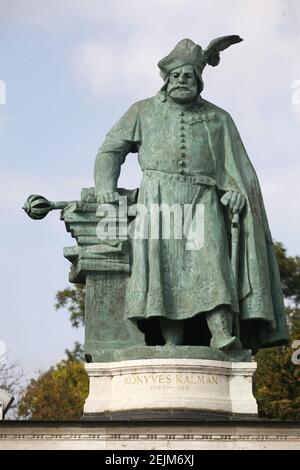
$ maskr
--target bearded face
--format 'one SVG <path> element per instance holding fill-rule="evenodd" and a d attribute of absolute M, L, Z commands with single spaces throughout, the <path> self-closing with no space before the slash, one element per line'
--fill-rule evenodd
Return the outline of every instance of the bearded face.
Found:
<path fill-rule="evenodd" d="M 191 101 L 196 97 L 198 89 L 197 77 L 195 73 L 193 65 L 184 65 L 186 66 L 179 67 L 175 69 L 170 73 L 168 86 L 167 87 L 167 95 L 171 97 L 174 101 L 183 102 L 187 102 Z"/>

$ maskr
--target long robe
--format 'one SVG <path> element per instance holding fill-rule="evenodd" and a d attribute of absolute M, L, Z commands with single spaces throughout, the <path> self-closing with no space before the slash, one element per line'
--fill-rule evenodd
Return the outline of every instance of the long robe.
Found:
<path fill-rule="evenodd" d="M 254 349 L 287 343 L 288 335 L 278 268 L 258 180 L 235 125 L 229 114 L 225 111 L 199 97 L 196 103 L 183 107 L 164 99 L 164 95 L 160 93 L 155 97 L 135 103 L 110 131 L 96 158 L 95 171 L 96 191 L 98 195 L 116 192 L 120 168 L 128 153 L 137 152 L 143 175 L 138 201 L 149 210 L 153 204 L 177 204 L 183 208 L 185 204 L 202 207 L 203 245 L 200 249 L 186 249 L 186 239 L 164 239 L 161 235 L 156 239 L 133 239 L 132 270 L 126 298 L 126 314 L 129 318 L 140 319 L 161 316 L 179 320 L 191 318 L 225 304 L 239 316 L 243 346 Z M 235 282 L 230 262 L 230 219 L 220 202 L 221 195 L 230 190 L 243 194 L 246 199 L 246 206 L 241 215 L 241 221 L 238 286 Z M 165 217 L 163 213 L 159 220 L 162 225 Z M 171 222 L 171 233 L 174 234 L 175 226 Z"/>

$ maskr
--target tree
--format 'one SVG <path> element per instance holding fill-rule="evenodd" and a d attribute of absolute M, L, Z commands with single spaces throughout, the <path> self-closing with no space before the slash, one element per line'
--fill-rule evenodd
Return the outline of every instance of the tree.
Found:
<path fill-rule="evenodd" d="M 259 410 L 259 415 L 262 417 L 280 419 L 300 419 L 300 364 L 293 363 L 292 356 L 295 350 L 289 346 L 261 350 L 257 353 L 256 358 L 258 366 L 256 376 L 256 394 Z M 295 308 L 289 311 L 289 320 L 291 343 L 295 340 L 300 340 L 300 309 Z"/>
<path fill-rule="evenodd" d="M 15 360 L 10 360 L 5 356 L 0 362 L 0 389 L 4 390 L 14 397 L 14 401 L 6 416 L 7 418 L 14 419 L 17 417 L 17 406 L 19 395 L 19 391 L 21 387 L 21 382 L 24 376 L 22 369 L 19 362 Z"/>
<path fill-rule="evenodd" d="M 285 247 L 281 243 L 277 242 L 275 245 L 275 250 L 280 272 L 281 281 L 283 293 L 286 299 L 287 299 L 296 305 L 300 304 L 300 257 L 298 256 L 293 257 L 287 256 Z"/>
<path fill-rule="evenodd" d="M 6 361 L 0 362 L 0 388 L 4 390 L 13 395 L 16 391 L 20 384 L 21 379 L 23 375 L 18 361 L 14 361 L 10 362 Z"/>
<path fill-rule="evenodd" d="M 70 321 L 72 326 L 76 328 L 84 324 L 85 318 L 85 285 L 81 284 L 74 284 L 74 287 L 68 287 L 61 291 L 58 291 L 56 295 L 56 305 L 55 303 L 56 310 L 64 308 L 67 308 L 67 310 L 70 314 Z"/>
<path fill-rule="evenodd" d="M 88 379 L 82 361 L 82 351 L 80 346 L 77 342 L 73 351 L 66 351 L 67 357 L 56 365 L 45 372 L 40 374 L 37 379 L 32 379 L 24 392 L 19 404 L 19 415 L 25 419 L 40 420 L 72 420 L 79 419 L 82 415 L 84 401 L 88 393 Z"/>
<path fill-rule="evenodd" d="M 300 258 L 297 256 L 293 257 L 287 256 L 285 247 L 280 243 L 275 243 L 275 249 L 280 271 L 281 280 L 283 293 L 287 302 L 289 305 L 286 309 L 290 335 L 290 345 L 282 347 L 264 349 L 259 351 L 256 355 L 257 366 L 255 395 L 258 403 L 259 411 L 259 416 L 264 417 L 278 419 L 300 419 L 300 365 L 292 363 L 292 357 L 294 350 L 291 346 L 294 341 L 300 339 L 300 310 L 298 307 L 300 300 Z"/>

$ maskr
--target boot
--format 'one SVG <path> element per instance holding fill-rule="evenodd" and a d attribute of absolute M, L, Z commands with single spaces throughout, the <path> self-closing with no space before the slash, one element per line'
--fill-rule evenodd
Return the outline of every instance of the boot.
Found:
<path fill-rule="evenodd" d="M 179 320 L 171 320 L 167 318 L 161 317 L 159 321 L 160 326 L 163 337 L 166 342 L 166 345 L 170 344 L 175 345 L 182 345 L 184 338 L 184 322 Z"/>
<path fill-rule="evenodd" d="M 233 313 L 227 308 L 218 308 L 206 314 L 207 323 L 212 336 L 210 344 L 211 347 L 226 351 L 234 349 L 243 349 L 240 341 L 237 337 L 232 335 L 233 323 Z"/>

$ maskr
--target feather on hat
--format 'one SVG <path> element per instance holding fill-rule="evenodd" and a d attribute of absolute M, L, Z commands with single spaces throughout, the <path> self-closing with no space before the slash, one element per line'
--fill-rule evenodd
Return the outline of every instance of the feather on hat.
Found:
<path fill-rule="evenodd" d="M 200 79 L 204 68 L 207 64 L 214 66 L 218 65 L 220 60 L 220 52 L 226 49 L 232 45 L 240 42 L 244 40 L 237 35 L 218 37 L 210 42 L 206 50 L 203 50 L 200 45 L 195 44 L 192 40 L 186 38 L 186 39 L 181 40 L 169 54 L 158 62 L 158 66 L 162 77 L 164 79 L 168 76 L 171 71 L 179 67 L 186 65 L 193 65 L 198 76 Z"/>

